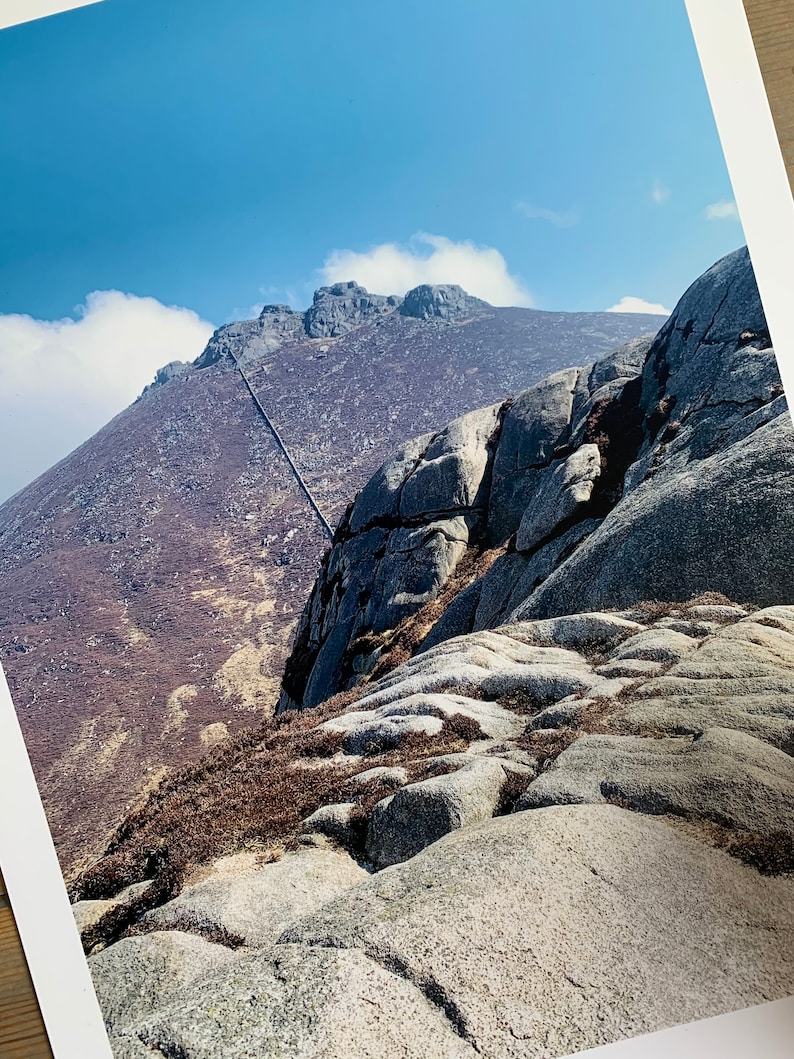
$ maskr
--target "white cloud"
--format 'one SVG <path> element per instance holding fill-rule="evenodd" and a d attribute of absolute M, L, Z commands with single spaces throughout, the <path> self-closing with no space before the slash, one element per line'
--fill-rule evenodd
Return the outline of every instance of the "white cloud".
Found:
<path fill-rule="evenodd" d="M 631 296 L 625 296 L 616 304 L 603 311 L 607 312 L 626 313 L 656 314 L 667 316 L 671 315 L 671 310 L 658 303 L 653 303 L 637 297 Z"/>
<path fill-rule="evenodd" d="M 7 497 L 69 453 L 135 399 L 161 366 L 173 360 L 191 360 L 200 354 L 214 327 L 189 309 L 165 306 L 155 299 L 112 291 L 92 291 L 75 311 L 77 319 L 41 320 L 19 314 L 0 315 L 0 450 L 5 455 L 0 466 L 0 499 Z"/>
<path fill-rule="evenodd" d="M 329 284 L 353 279 L 375 294 L 401 294 L 421 284 L 458 284 L 470 294 L 499 306 L 532 306 L 532 296 L 519 278 L 510 274 L 505 259 L 499 251 L 491 247 L 478 246 L 469 241 L 454 242 L 447 237 L 418 232 L 404 245 L 393 243 L 380 244 L 365 252 L 346 250 L 333 250 L 326 259 L 320 272 L 324 282 Z"/>
<path fill-rule="evenodd" d="M 264 300 L 262 306 L 269 304 L 285 304 L 295 309 L 305 308 L 308 298 L 309 302 L 315 289 L 308 284 L 302 284 L 303 294 L 299 293 L 297 288 L 289 286 L 259 286 L 258 292 Z"/>
<path fill-rule="evenodd" d="M 705 215 L 708 220 L 730 219 L 739 220 L 738 210 L 735 201 L 724 199 L 708 205 L 705 211 Z"/>
<path fill-rule="evenodd" d="M 523 200 L 519 200 L 514 207 L 527 218 L 544 220 L 557 227 L 571 227 L 577 224 L 579 220 L 579 216 L 576 210 L 556 211 L 549 209 L 535 206 Z"/>
<path fill-rule="evenodd" d="M 272 303 L 266 302 L 259 302 L 246 306 L 235 306 L 225 317 L 224 323 L 227 324 L 245 320 L 252 320 L 258 318 L 265 305 Z"/>
<path fill-rule="evenodd" d="M 652 200 L 658 205 L 663 205 L 671 198 L 671 190 L 660 181 L 656 179 L 653 184 L 650 195 Z"/>

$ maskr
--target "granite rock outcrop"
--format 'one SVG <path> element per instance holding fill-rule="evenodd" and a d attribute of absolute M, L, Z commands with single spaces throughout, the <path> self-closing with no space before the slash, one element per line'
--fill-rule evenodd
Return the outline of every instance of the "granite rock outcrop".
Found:
<path fill-rule="evenodd" d="M 371 641 L 438 598 L 466 556 L 495 555 L 489 570 L 456 593 L 426 633 L 434 646 L 446 636 L 492 628 L 507 621 L 630 606 L 646 599 L 681 601 L 708 590 L 765 606 L 788 601 L 787 584 L 794 559 L 794 434 L 747 252 L 742 249 L 719 262 L 691 286 L 654 340 L 635 339 L 593 366 L 560 370 L 503 404 L 466 415 L 442 431 L 407 442 L 368 483 L 341 524 L 300 625 L 286 671 L 280 708 L 315 705 L 335 692 L 352 686 L 374 666 Z"/>

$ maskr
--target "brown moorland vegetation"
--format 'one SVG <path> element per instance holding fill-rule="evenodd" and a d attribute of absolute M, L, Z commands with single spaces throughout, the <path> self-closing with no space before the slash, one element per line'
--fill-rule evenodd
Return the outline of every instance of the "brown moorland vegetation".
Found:
<path fill-rule="evenodd" d="M 71 891 L 71 899 L 109 899 L 132 883 L 148 879 L 153 883 L 145 893 L 108 913 L 83 939 L 87 951 L 120 935 L 146 911 L 173 897 L 192 870 L 225 854 L 252 847 L 262 850 L 296 848 L 303 820 L 321 806 L 342 801 L 357 801 L 363 821 L 374 803 L 394 791 L 382 782 L 366 784 L 356 791 L 345 784 L 354 774 L 374 765 L 406 766 L 412 781 L 440 772 L 437 764 L 428 771 L 425 759 L 464 750 L 481 732 L 477 723 L 460 715 L 445 718 L 437 736 L 411 733 L 396 750 L 372 749 L 364 766 L 359 759 L 337 760 L 344 735 L 318 730 L 319 723 L 337 715 L 355 699 L 348 691 L 312 711 L 288 711 L 230 739 L 207 754 L 198 764 L 186 767 L 165 780 L 140 808 L 128 815 L 117 830 L 103 857 L 79 877 Z M 353 855 L 362 856 L 362 849 L 352 849 Z"/>

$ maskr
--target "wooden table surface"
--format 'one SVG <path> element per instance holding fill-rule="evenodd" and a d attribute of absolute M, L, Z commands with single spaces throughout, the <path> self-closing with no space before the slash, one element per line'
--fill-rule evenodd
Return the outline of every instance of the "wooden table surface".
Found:
<path fill-rule="evenodd" d="M 52 1059 L 52 1054 L 44 1028 L 35 994 L 23 953 L 13 914 L 8 901 L 3 880 L 0 874 L 0 1055 L 5 1059 Z"/>
<path fill-rule="evenodd" d="M 794 3 L 790 0 L 743 0 L 763 77 L 790 184 L 794 192 Z"/>
<path fill-rule="evenodd" d="M 0 1059 L 53 1059 L 12 913 L 0 874 Z M 791 185 L 794 190 L 794 0 L 743 0 L 745 6 Z"/>

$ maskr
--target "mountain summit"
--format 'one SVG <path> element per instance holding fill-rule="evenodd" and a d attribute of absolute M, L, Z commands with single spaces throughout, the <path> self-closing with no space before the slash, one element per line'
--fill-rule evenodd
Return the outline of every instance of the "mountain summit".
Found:
<path fill-rule="evenodd" d="M 283 304 L 270 304 L 263 307 L 257 320 L 234 323 L 218 329 L 195 364 L 198 368 L 208 367 L 232 349 L 247 362 L 276 348 L 281 342 L 306 336 L 314 339 L 339 337 L 394 313 L 423 320 L 433 317 L 453 322 L 470 321 L 473 315 L 496 311 L 488 303 L 470 296 L 458 285 L 421 285 L 408 292 L 405 296 L 372 294 L 353 280 L 317 289 L 308 310 L 300 311 Z M 172 373 L 154 381 L 167 381 Z"/>

